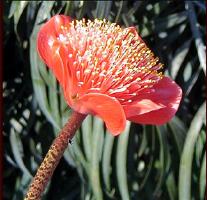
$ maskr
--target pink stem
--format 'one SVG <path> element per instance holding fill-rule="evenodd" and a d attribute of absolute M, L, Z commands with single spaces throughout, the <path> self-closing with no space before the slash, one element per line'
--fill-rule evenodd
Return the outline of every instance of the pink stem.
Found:
<path fill-rule="evenodd" d="M 25 200 L 39 200 L 41 197 L 42 193 L 43 193 L 48 182 L 52 176 L 54 171 L 60 160 L 65 150 L 68 146 L 68 142 L 72 139 L 75 134 L 75 133 L 80 126 L 82 122 L 86 117 L 87 116 L 76 112 L 73 112 L 70 118 L 57 137 L 54 141 L 45 157 L 38 170 L 32 182 L 29 187 L 28 191 L 24 199 Z"/>

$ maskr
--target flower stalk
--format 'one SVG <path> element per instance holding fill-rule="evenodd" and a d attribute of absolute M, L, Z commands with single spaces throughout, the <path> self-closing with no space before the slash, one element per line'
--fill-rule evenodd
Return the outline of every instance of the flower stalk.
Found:
<path fill-rule="evenodd" d="M 52 176 L 54 171 L 58 164 L 64 152 L 67 147 L 69 142 L 73 137 L 83 121 L 86 117 L 88 115 L 84 115 L 77 112 L 73 112 L 70 118 L 57 137 L 54 141 L 45 157 L 36 174 L 32 182 L 24 199 L 25 200 L 39 200 L 41 197 L 42 193 L 43 193 L 48 182 Z"/>

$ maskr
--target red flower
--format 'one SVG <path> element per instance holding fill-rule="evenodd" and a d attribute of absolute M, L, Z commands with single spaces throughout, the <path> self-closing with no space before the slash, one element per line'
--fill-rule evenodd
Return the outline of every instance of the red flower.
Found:
<path fill-rule="evenodd" d="M 76 111 L 85 114 L 91 114 L 99 116 L 104 120 L 109 131 L 114 135 L 121 133 L 125 127 L 126 119 L 138 123 L 160 125 L 165 123 L 171 119 L 175 114 L 178 108 L 182 94 L 180 87 L 173 81 L 169 78 L 165 77 L 158 71 L 162 66 L 137 33 L 134 27 L 122 29 L 117 24 L 95 19 L 93 23 L 89 19 L 86 23 L 84 19 L 80 21 L 75 20 L 73 21 L 68 17 L 61 15 L 56 15 L 50 19 L 47 23 L 42 26 L 38 35 L 37 44 L 39 54 L 44 61 L 53 71 L 63 89 L 65 98 L 69 106 Z"/>

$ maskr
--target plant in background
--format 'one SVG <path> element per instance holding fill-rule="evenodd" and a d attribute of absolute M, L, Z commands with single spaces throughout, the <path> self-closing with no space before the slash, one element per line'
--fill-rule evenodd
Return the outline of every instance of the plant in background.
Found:
<path fill-rule="evenodd" d="M 96 115 L 104 120 L 107 128 L 112 135 L 117 135 L 124 131 L 127 119 L 136 123 L 153 124 L 159 125 L 168 122 L 174 115 L 177 110 L 182 96 L 182 92 L 179 86 L 175 82 L 158 72 L 162 66 L 147 47 L 136 31 L 133 27 L 123 29 L 119 26 L 110 22 L 95 19 L 94 22 L 82 20 L 81 21 L 75 20 L 71 21 L 70 18 L 63 15 L 57 15 L 53 17 L 40 29 L 37 40 L 37 48 L 41 57 L 52 70 L 63 88 L 65 99 L 74 112 L 62 131 L 52 144 L 31 185 L 25 199 L 39 199 L 46 185 L 64 152 L 67 146 L 68 142 L 72 138 L 86 116 L 88 114 Z"/>
<path fill-rule="evenodd" d="M 3 82 L 4 114 L 3 132 L 4 142 L 4 189 L 3 194 L 5 200 L 16 199 L 23 199 L 27 191 L 28 186 L 41 163 L 53 140 L 58 134 L 71 115 L 71 110 L 65 100 L 61 86 L 58 82 L 53 73 L 42 61 L 36 50 L 37 36 L 42 25 L 54 15 L 64 13 L 76 19 L 105 19 L 115 22 L 124 27 L 136 27 L 141 37 L 159 58 L 165 66 L 162 70 L 163 74 L 173 79 L 181 86 L 183 95 L 181 104 L 175 117 L 163 126 L 144 125 L 127 122 L 125 131 L 118 137 L 113 137 L 104 126 L 103 121 L 98 117 L 88 115 L 76 133 L 70 148 L 66 148 L 63 156 L 43 194 L 42 199 L 72 199 L 110 199 L 137 200 L 137 198 L 149 200 L 154 199 L 158 200 L 165 199 L 175 200 L 204 199 L 206 184 L 206 152 L 205 148 L 206 140 L 205 127 L 205 76 L 206 72 L 205 51 L 205 20 L 206 16 L 205 1 L 201 1 L 184 1 L 180 2 L 168 1 L 155 2 L 151 1 L 66 1 L 4 1 L 4 43 L 4 70 Z M 11 51 L 15 58 L 11 60 Z"/>

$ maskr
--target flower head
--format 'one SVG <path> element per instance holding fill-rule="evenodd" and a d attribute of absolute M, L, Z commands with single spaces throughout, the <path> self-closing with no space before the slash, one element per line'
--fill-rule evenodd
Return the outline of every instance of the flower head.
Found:
<path fill-rule="evenodd" d="M 129 27 L 124 29 L 114 23 L 103 20 L 85 21 L 85 19 L 79 20 L 73 20 L 63 15 L 56 15 L 50 19 L 47 23 L 42 26 L 38 35 L 37 44 L 39 54 L 44 61 L 53 71 L 63 89 L 65 98 L 69 106 L 76 111 L 85 114 L 91 114 L 99 116 L 104 120 L 109 131 L 114 135 L 121 133 L 125 127 L 126 119 L 137 123 L 161 125 L 170 120 L 175 114 L 178 108 L 182 94 L 180 87 L 168 77 L 164 77 L 159 71 L 162 67 L 158 60 L 139 36 L 134 27 Z"/>

